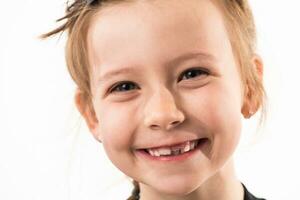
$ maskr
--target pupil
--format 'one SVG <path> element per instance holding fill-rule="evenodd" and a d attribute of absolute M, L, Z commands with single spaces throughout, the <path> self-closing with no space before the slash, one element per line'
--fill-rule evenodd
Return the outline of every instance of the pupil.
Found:
<path fill-rule="evenodd" d="M 189 70 L 189 71 L 185 73 L 183 77 L 185 78 L 183 79 L 187 79 L 196 77 L 197 75 L 201 75 L 202 71 L 198 70 Z"/>
<path fill-rule="evenodd" d="M 189 71 L 188 74 L 188 76 L 193 77 L 195 77 L 197 73 L 195 73 L 196 71 L 194 69 L 193 71 Z"/>
<path fill-rule="evenodd" d="M 121 86 L 121 90 L 125 89 L 123 90 L 129 90 L 131 88 L 130 85 L 131 84 L 122 84 Z"/>

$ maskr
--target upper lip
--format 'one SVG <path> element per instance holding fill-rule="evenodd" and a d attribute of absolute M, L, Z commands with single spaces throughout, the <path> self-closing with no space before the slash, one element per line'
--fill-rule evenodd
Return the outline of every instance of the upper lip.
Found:
<path fill-rule="evenodd" d="M 177 145 L 184 143 L 188 141 L 191 141 L 198 140 L 206 137 L 203 137 L 199 138 L 190 139 L 182 140 L 177 140 L 177 141 L 175 140 L 167 142 L 161 143 L 158 142 L 158 145 L 157 142 L 155 146 L 151 146 L 153 145 L 147 147 L 141 148 L 140 148 L 137 150 L 146 149 L 161 148 L 174 146 Z"/>

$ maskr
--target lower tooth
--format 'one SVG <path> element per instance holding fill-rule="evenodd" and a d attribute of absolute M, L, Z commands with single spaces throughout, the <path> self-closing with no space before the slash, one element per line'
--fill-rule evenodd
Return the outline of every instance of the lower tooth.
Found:
<path fill-rule="evenodd" d="M 185 152 L 184 148 L 183 150 L 182 148 L 180 152 L 181 154 Z"/>
<path fill-rule="evenodd" d="M 160 155 L 160 153 L 156 151 L 154 151 L 154 155 L 157 157 L 161 156 Z"/>

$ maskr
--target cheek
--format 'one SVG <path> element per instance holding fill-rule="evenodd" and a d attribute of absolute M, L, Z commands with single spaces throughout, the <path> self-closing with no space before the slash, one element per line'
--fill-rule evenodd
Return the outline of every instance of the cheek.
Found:
<path fill-rule="evenodd" d="M 102 105 L 104 109 L 102 109 L 99 115 L 99 135 L 101 135 L 103 147 L 104 147 L 106 154 L 113 164 L 122 171 L 125 172 L 129 170 L 132 166 L 133 161 L 130 159 L 128 159 L 130 154 L 129 148 L 131 147 L 135 130 L 134 129 L 134 115 L 131 110 L 132 110 L 131 106 L 130 106 L 125 103 L 109 103 L 111 104 Z"/>
<path fill-rule="evenodd" d="M 219 162 L 223 162 L 231 156 L 236 148 L 239 141 L 241 130 L 241 111 L 240 96 L 239 89 L 235 89 L 223 83 L 216 87 L 215 93 L 212 97 L 207 107 L 211 110 L 208 115 L 209 123 L 211 125 L 213 136 L 213 150 L 211 153 L 212 158 L 215 158 L 215 161 Z"/>
<path fill-rule="evenodd" d="M 204 88 L 195 93 L 196 95 L 190 97 L 189 111 L 194 114 L 192 116 L 196 116 L 197 120 L 206 127 L 207 133 L 210 138 L 212 142 L 212 146 L 210 154 L 211 160 L 219 163 L 216 165 L 220 165 L 220 163 L 224 163 L 227 158 L 233 153 L 238 143 L 240 137 L 241 127 L 241 118 L 240 107 L 241 105 L 239 89 L 234 89 L 228 84 L 223 81 L 216 81 L 208 85 Z"/>
<path fill-rule="evenodd" d="M 229 88 L 223 85 L 218 87 L 216 85 L 215 93 L 211 95 L 210 101 L 206 106 L 212 111 L 209 113 L 211 117 L 210 116 L 211 123 L 216 125 L 216 127 L 220 127 L 224 130 L 230 130 L 235 131 L 233 130 L 239 129 L 241 121 L 241 112 L 240 96 L 239 92 L 235 92 L 239 90 L 229 89 L 227 89 Z"/>
<path fill-rule="evenodd" d="M 131 144 L 134 130 L 134 116 L 135 116 L 132 112 L 131 106 L 124 103 L 112 103 L 104 105 L 103 109 L 99 117 L 99 135 L 100 133 L 103 140 L 103 144 L 107 150 L 112 151 L 121 151 L 128 148 Z"/>
<path fill-rule="evenodd" d="M 233 88 L 225 82 L 220 80 L 221 81 L 216 81 L 198 90 L 193 92 L 186 96 L 184 102 L 187 104 L 185 105 L 193 116 L 199 116 L 199 119 L 208 125 L 213 123 L 217 128 L 219 124 L 220 125 L 226 127 L 232 125 L 234 126 L 235 122 L 240 121 L 241 111 L 241 105 L 240 92 L 239 88 Z"/>

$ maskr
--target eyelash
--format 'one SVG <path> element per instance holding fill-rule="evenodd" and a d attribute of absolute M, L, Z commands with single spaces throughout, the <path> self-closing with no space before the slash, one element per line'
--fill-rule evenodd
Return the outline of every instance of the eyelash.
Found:
<path fill-rule="evenodd" d="M 205 69 L 201 68 L 200 69 L 198 68 L 191 68 L 185 71 L 179 76 L 181 80 L 181 78 L 186 74 L 184 73 L 194 71 L 200 72 L 201 75 L 199 76 L 203 75 L 207 75 L 205 76 L 209 75 L 209 71 Z M 117 92 L 116 89 L 120 88 L 120 86 L 128 85 L 129 82 L 131 85 L 136 84 L 130 81 L 124 81 L 117 84 L 118 85 L 111 87 L 113 88 L 109 90 L 109 93 L 116 92 Z M 192 78 L 194 78 L 193 76 Z M 129 91 L 128 89 L 127 91 Z M 131 84 L 132 83 L 134 84 Z"/>

